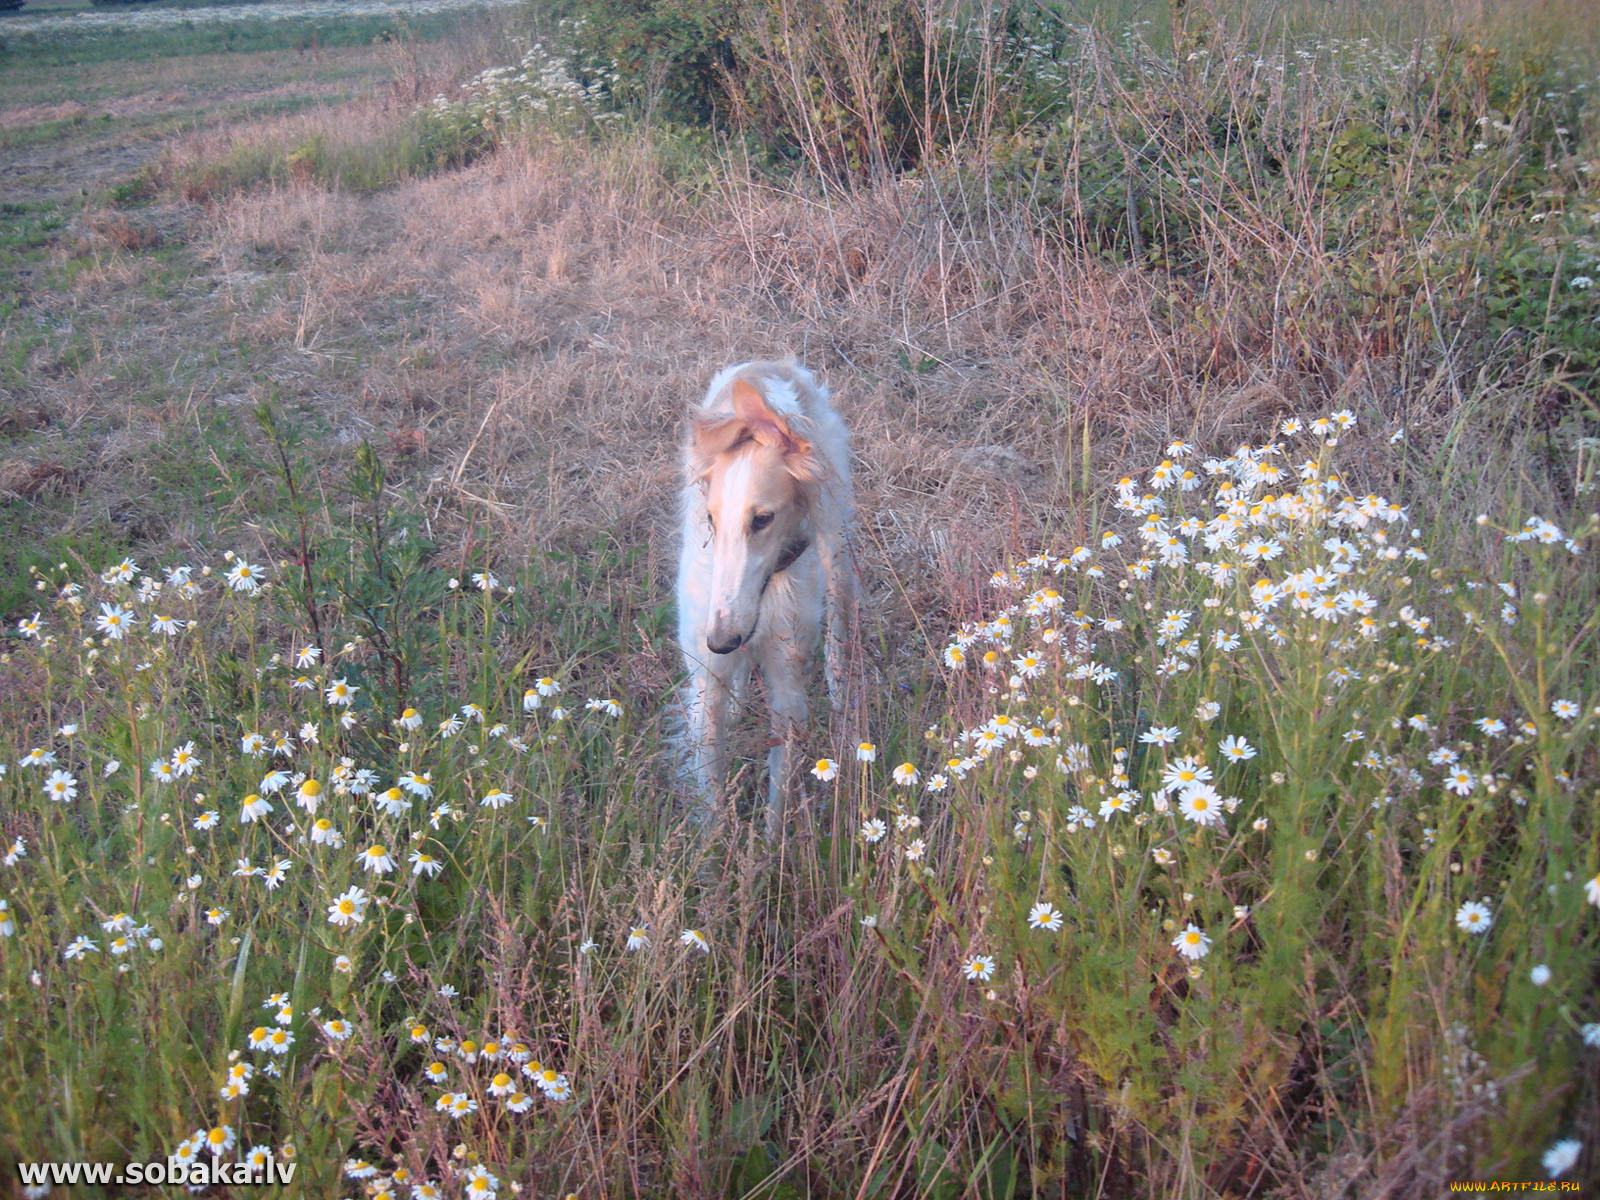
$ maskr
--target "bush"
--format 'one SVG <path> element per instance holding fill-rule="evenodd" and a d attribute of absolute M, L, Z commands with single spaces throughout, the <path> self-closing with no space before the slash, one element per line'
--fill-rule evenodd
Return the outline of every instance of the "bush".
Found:
<path fill-rule="evenodd" d="M 618 103 L 639 112 L 649 111 L 671 121 L 694 125 L 726 125 L 730 111 L 729 82 L 738 68 L 734 44 L 741 6 L 724 0 L 570 0 L 556 7 L 562 16 L 573 76 L 584 86 L 605 88 Z"/>
<path fill-rule="evenodd" d="M 878 0 L 863 5 L 834 0 L 781 0 L 749 6 L 718 0 L 575 0 L 562 9 L 569 14 L 575 75 L 602 82 L 624 108 L 675 123 L 713 127 L 746 135 L 775 162 L 797 163 L 831 178 L 883 178 L 1014 118 L 1010 74 L 1020 63 L 1014 19 L 979 15 L 963 5 L 910 6 Z"/>

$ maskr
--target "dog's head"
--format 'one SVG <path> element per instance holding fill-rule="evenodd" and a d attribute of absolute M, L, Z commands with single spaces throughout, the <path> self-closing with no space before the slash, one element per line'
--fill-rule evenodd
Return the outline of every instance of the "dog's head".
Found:
<path fill-rule="evenodd" d="M 813 538 L 811 517 L 821 470 L 802 415 L 777 412 L 754 384 L 738 378 L 731 385 L 732 412 L 695 409 L 690 442 L 690 471 L 704 494 L 709 526 L 706 533 L 713 545 L 707 648 L 720 655 L 732 652 L 751 639 L 755 631 L 760 600 L 775 575 L 789 568 L 809 547 Z"/>

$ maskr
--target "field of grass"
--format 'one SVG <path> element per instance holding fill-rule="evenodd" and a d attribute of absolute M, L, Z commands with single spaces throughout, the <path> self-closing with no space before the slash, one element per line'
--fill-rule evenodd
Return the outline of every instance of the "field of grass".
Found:
<path fill-rule="evenodd" d="M 579 1 L 559 7 L 153 28 L 121 35 L 0 34 L 0 1194 L 37 1161 L 292 1161 L 296 1179 L 252 1196 L 1401 1197 L 1442 1194 L 1454 1180 L 1600 1184 L 1600 573 L 1593 568 L 1600 447 L 1600 61 L 1579 5 L 1409 6 L 1018 6 L 993 26 L 963 5 Z M 813 717 L 807 809 L 775 846 L 743 803 L 713 838 L 697 837 L 673 788 L 679 663 L 670 608 L 682 413 L 721 365 L 788 352 L 824 375 L 855 437 L 863 611 L 847 712 Z M 762 736 L 750 720 L 734 791 L 756 798 Z"/>

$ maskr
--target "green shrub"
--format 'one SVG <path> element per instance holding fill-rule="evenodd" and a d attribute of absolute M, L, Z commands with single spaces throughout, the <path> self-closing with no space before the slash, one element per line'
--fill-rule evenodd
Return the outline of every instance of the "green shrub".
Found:
<path fill-rule="evenodd" d="M 558 5 L 574 77 L 586 86 L 605 88 L 619 104 L 637 111 L 651 111 L 668 120 L 693 125 L 726 125 L 730 110 L 728 84 L 739 64 L 733 49 L 742 5 L 725 0 L 569 0 Z"/>
<path fill-rule="evenodd" d="M 961 5 L 911 6 L 880 0 L 860 5 L 833 0 L 778 0 L 749 6 L 718 0 L 572 0 L 563 7 L 576 77 L 601 83 L 624 109 L 678 124 L 707 126 L 746 135 L 777 163 L 796 163 L 837 179 L 885 176 L 958 144 L 978 130 L 1013 121 L 1018 54 L 1018 12 L 985 17 Z"/>

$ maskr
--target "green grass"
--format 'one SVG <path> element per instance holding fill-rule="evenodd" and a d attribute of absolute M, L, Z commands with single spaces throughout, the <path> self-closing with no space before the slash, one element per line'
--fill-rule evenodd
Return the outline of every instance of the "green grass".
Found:
<path fill-rule="evenodd" d="M 376 137 L 344 138 L 335 133 L 317 132 L 291 142 L 241 142 L 220 159 L 184 165 L 169 182 L 191 197 L 204 198 L 262 187 L 283 187 L 298 181 L 356 193 L 378 192 L 407 179 L 425 176 L 473 160 L 491 147 L 489 139 L 437 134 L 431 122 L 419 118 L 400 124 Z"/>
<path fill-rule="evenodd" d="M 206 121 L 221 124 L 284 116 L 354 99 L 354 91 L 319 95 L 246 100 L 230 103 L 206 103 L 191 109 L 116 117 L 107 112 L 94 116 L 85 114 L 23 126 L 0 133 L 0 145 L 16 150 L 47 146 L 64 141 L 105 140 L 110 138 L 148 140 L 166 139 L 193 129 L 198 115 L 202 112 Z"/>
<path fill-rule="evenodd" d="M 1009 632 L 985 619 L 950 633 L 968 661 L 914 701 L 872 701 L 879 761 L 844 765 L 815 830 L 776 862 L 683 840 L 647 766 L 661 755 L 660 694 L 615 671 L 632 632 L 622 561 L 606 548 L 575 563 L 540 559 L 491 591 L 431 560 L 413 514 L 389 511 L 376 459 L 358 454 L 337 503 L 307 496 L 289 443 L 272 539 L 300 556 L 250 568 L 271 585 L 254 599 L 222 583 L 244 559 L 204 564 L 193 595 L 45 569 L 42 579 L 88 586 L 45 603 L 47 644 L 10 644 L 9 760 L 52 746 L 81 790 L 67 806 L 42 798 L 45 769 L 16 766 L 1 785 L 29 856 L 7 898 L 19 932 L 0 969 L 18 995 L 38 970 L 41 1006 L 13 1011 L 13 1037 L 43 1048 L 71 1103 L 7 1114 L 20 1142 L 90 1159 L 158 1157 L 195 1126 L 295 1156 L 310 1187 L 332 1189 L 350 1156 L 436 1178 L 477 1164 L 552 1192 L 604 1178 L 657 1194 L 678 1169 L 654 1160 L 661 1139 L 685 1136 L 711 1192 L 1016 1194 L 1022 1179 L 1086 1182 L 1112 1170 L 1198 1194 L 1265 1149 L 1241 1131 L 1242 1114 L 1316 1060 L 1325 1112 L 1368 1103 L 1427 1127 L 1435 1078 L 1497 1088 L 1496 1116 L 1457 1125 L 1456 1172 L 1519 1170 L 1566 1125 L 1583 983 L 1599 934 L 1581 884 L 1594 870 L 1574 782 L 1594 772 L 1594 581 L 1562 545 L 1513 547 L 1490 517 L 1503 565 L 1489 580 L 1450 568 L 1459 546 L 1401 520 L 1338 528 L 1353 572 L 1334 578 L 1374 607 L 1325 621 L 1252 589 L 1327 560 L 1330 525 L 1294 515 L 1305 503 L 1356 506 L 1307 488 L 1245 537 L 1277 537 L 1283 558 L 1225 578 L 1137 561 L 1151 504 L 1125 493 L 1124 546 L 1023 565 L 999 590 Z M 577 1098 L 520 1116 L 487 1089 L 515 1061 L 462 1059 L 465 1042 L 521 1043 L 570 1079 Z M 804 1124 L 807 1104 L 854 1122 L 907 1056 L 938 1064 L 879 1135 L 881 1161 Z M 240 735 L 277 730 L 299 742 L 266 819 L 241 825 L 237 806 L 277 760 L 240 752 Z M 1214 825 L 1186 819 L 1159 779 L 1181 753 L 1217 773 Z M 1249 473 L 1271 456 L 1234 456 L 1234 496 L 1174 501 L 1163 521 L 1246 514 L 1265 490 Z M 382 810 L 332 784 L 371 766 L 382 790 L 404 771 L 428 771 L 435 793 Z M 439 878 L 365 873 L 358 861 L 371 847 L 438 858 Z M 1040 747 L 986 752 L 974 738 L 1000 712 Z M 1306 1152 L 1332 1154 L 1372 1131 L 1331 1121 L 1313 1130 Z M 199 773 L 161 784 L 145 768 L 187 746 Z M 126 638 L 93 635 L 103 604 L 138 617 Z M 239 860 L 289 864 L 275 888 L 233 871 Z M 238 1057 L 256 1068 L 241 1099 L 216 1100 Z M 328 787 L 312 815 L 294 810 L 300 771 Z M 354 886 L 362 920 L 341 928 L 324 913 Z M 283 1061 L 247 1044 L 281 1026 L 294 1043 Z M 355 689 L 348 727 L 322 693 L 338 680 Z M 1489 933 L 1457 929 L 1477 896 L 1489 897 Z M 435 1109 L 440 1093 L 464 1095 L 477 1112 L 455 1121 Z M 1167 943 L 1192 924 L 1209 939 L 1187 960 Z M 311 816 L 329 818 L 345 848 L 306 839 Z M 1292 443 L 1330 472 L 1337 458 L 1301 433 Z M 176 638 L 146 628 L 164 612 L 189 623 Z M 711 953 L 676 944 L 682 927 L 700 930 Z M 566 691 L 524 704 L 542 674 Z M 1236 764 L 1218 752 L 1224 734 L 1248 743 Z M 901 760 L 919 767 L 917 786 L 889 778 Z M 279 1062 L 299 1083 L 281 1087 L 260 1070 Z M 354 1031 L 347 1042 L 320 1031 L 335 1015 Z M 1517 578 L 1514 622 L 1497 581 Z M 1468 763 L 1462 797 L 1439 786 Z M 1095 629 L 1092 655 L 1072 648 L 1085 625 Z M 481 804 L 495 786 L 512 794 L 506 809 Z M 625 698 L 615 717 L 591 709 L 606 696 Z M 418 1022 L 449 1042 L 417 1047 Z M 392 723 L 414 704 L 421 728 Z M 79 936 L 96 949 L 61 958 Z M 1069 1069 L 1090 1092 L 1062 1090 Z"/>
<path fill-rule="evenodd" d="M 9 273 L 24 265 L 31 265 L 42 260 L 44 250 L 64 225 L 64 217 L 57 205 L 46 202 L 6 203 L 0 210 L 0 255 L 5 256 L 0 262 Z M 15 304 L 14 296 L 5 302 Z"/>
<path fill-rule="evenodd" d="M 225 508 L 244 491 L 253 496 L 251 511 L 257 520 L 271 520 L 273 509 L 256 490 L 261 481 L 261 448 L 229 411 L 207 406 L 151 437 L 137 460 L 138 485 L 106 500 L 109 509 L 98 511 L 83 504 L 83 490 L 89 483 L 93 466 L 76 455 L 74 446 L 61 444 L 49 427 L 23 437 L 7 439 L 6 456 L 60 463 L 68 474 L 55 489 L 0 509 L 0 607 L 13 620 L 39 606 L 33 583 L 36 569 L 54 569 L 62 562 L 81 564 L 113 558 L 170 538 L 174 530 L 187 527 Z M 130 408 L 161 406 L 167 398 L 161 389 L 151 389 L 135 368 L 120 382 Z M 65 370 L 73 369 L 72 354 L 57 354 Z"/>

